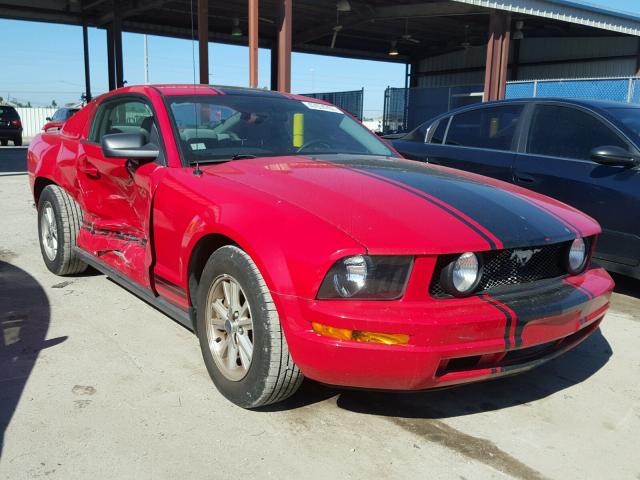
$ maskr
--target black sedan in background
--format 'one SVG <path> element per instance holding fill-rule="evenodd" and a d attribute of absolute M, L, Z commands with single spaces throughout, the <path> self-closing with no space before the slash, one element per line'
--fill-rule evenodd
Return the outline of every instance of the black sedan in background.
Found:
<path fill-rule="evenodd" d="M 0 145 L 5 146 L 7 145 L 9 140 L 11 140 L 15 146 L 22 146 L 22 137 L 23 127 L 18 113 L 13 106 L 0 105 Z"/>
<path fill-rule="evenodd" d="M 600 222 L 603 232 L 597 243 L 595 259 L 609 270 L 640 279 L 640 106 L 622 103 L 560 99 L 526 99 L 484 103 L 455 110 L 427 122 L 403 136 L 388 138 L 397 150 L 407 158 L 461 169 L 507 181 L 558 199 L 589 214 Z"/>

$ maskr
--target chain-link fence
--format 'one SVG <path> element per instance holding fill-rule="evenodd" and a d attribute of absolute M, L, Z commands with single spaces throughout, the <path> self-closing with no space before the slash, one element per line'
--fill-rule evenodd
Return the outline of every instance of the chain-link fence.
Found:
<path fill-rule="evenodd" d="M 300 94 L 305 96 L 322 100 L 329 102 L 347 111 L 360 120 L 363 120 L 363 104 L 364 88 L 360 90 L 339 92 L 310 93 Z"/>
<path fill-rule="evenodd" d="M 452 109 L 482 101 L 483 85 L 465 85 L 467 86 L 408 88 L 410 89 L 388 87 L 385 91 L 383 121 L 383 133 L 405 132 L 414 128 L 426 120 Z"/>
<path fill-rule="evenodd" d="M 458 107 L 482 101 L 483 85 L 469 85 L 467 86 L 411 88 L 386 88 L 384 100 L 383 133 L 405 132 L 436 116 Z M 619 78 L 566 79 L 552 80 L 514 81 L 507 83 L 506 94 L 507 99 L 539 97 L 553 97 L 607 100 L 631 103 L 640 103 L 640 78 L 624 77 Z"/>
<path fill-rule="evenodd" d="M 623 78 L 602 78 L 580 79 L 539 80 L 527 81 L 516 81 L 507 83 L 506 98 L 510 99 L 536 97 L 556 97 L 606 100 L 633 103 L 640 103 L 640 78 L 625 77 Z"/>

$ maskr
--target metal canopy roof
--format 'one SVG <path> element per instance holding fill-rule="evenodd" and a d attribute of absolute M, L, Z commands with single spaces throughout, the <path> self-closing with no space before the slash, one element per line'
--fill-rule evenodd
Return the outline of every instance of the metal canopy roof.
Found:
<path fill-rule="evenodd" d="M 360 58 L 405 62 L 462 49 L 466 46 L 486 44 L 490 9 L 510 11 L 514 20 L 524 20 L 523 34 L 527 37 L 577 37 L 627 34 L 640 36 L 640 19 L 632 16 L 585 6 L 565 0 L 350 0 L 350 12 L 337 12 L 336 0 L 293 0 L 293 51 Z M 192 38 L 192 23 L 195 29 L 197 0 L 163 0 L 0 0 L 0 17 L 27 20 L 74 24 L 86 23 L 90 26 L 103 27 L 113 20 L 115 12 L 120 17 L 124 31 L 188 38 Z M 247 45 L 247 0 L 215 1 L 209 3 L 209 41 Z M 260 0 L 260 46 L 269 48 L 274 42 L 279 4 L 278 0 Z M 234 18 L 238 19 L 243 36 L 231 36 Z M 399 56 L 388 56 L 392 40 L 396 42 Z M 331 45 L 335 26 L 338 31 L 333 49 Z"/>
<path fill-rule="evenodd" d="M 640 16 L 618 11 L 570 0 L 453 0 L 460 3 L 524 14 L 566 22 L 640 37 Z"/>

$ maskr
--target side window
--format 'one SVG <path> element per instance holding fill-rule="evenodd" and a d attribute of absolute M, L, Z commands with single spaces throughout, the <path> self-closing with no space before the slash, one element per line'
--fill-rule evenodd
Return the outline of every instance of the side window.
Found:
<path fill-rule="evenodd" d="M 627 149 L 628 145 L 610 128 L 600 120 L 590 114 L 571 107 L 548 105 L 537 105 L 533 116 L 527 143 L 527 153 L 583 160 L 589 160 L 591 149 L 602 146 L 617 146 Z"/>
<path fill-rule="evenodd" d="M 446 117 L 448 118 L 441 119 L 438 124 L 431 136 L 430 143 L 435 144 L 443 144 L 444 138 L 449 121 L 450 117 Z"/>
<path fill-rule="evenodd" d="M 134 99 L 124 99 L 105 103 L 98 107 L 92 123 L 90 135 L 90 140 L 99 144 L 104 135 L 116 133 L 135 133 L 140 132 L 146 134 L 148 139 L 150 137 L 154 126 L 153 113 L 144 101 Z"/>
<path fill-rule="evenodd" d="M 446 144 L 507 151 L 511 149 L 512 143 L 524 105 L 506 105 L 496 107 L 484 108 L 479 108 L 458 114 L 453 116 L 446 140 Z"/>

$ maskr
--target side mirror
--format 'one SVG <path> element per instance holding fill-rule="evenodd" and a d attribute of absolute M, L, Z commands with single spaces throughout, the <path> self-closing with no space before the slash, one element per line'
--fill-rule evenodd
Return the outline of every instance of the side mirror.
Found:
<path fill-rule="evenodd" d="M 104 156 L 108 158 L 121 158 L 152 161 L 159 156 L 159 150 L 156 145 L 147 142 L 147 136 L 143 133 L 118 133 L 114 134 L 107 134 L 102 137 L 101 145 Z"/>
<path fill-rule="evenodd" d="M 45 120 L 50 122 L 51 121 L 52 121 L 51 117 L 46 117 Z"/>
<path fill-rule="evenodd" d="M 603 165 L 629 167 L 634 167 L 640 163 L 640 159 L 635 156 L 630 152 L 623 148 L 616 146 L 603 146 L 595 148 L 591 151 L 590 157 L 595 162 Z"/>

